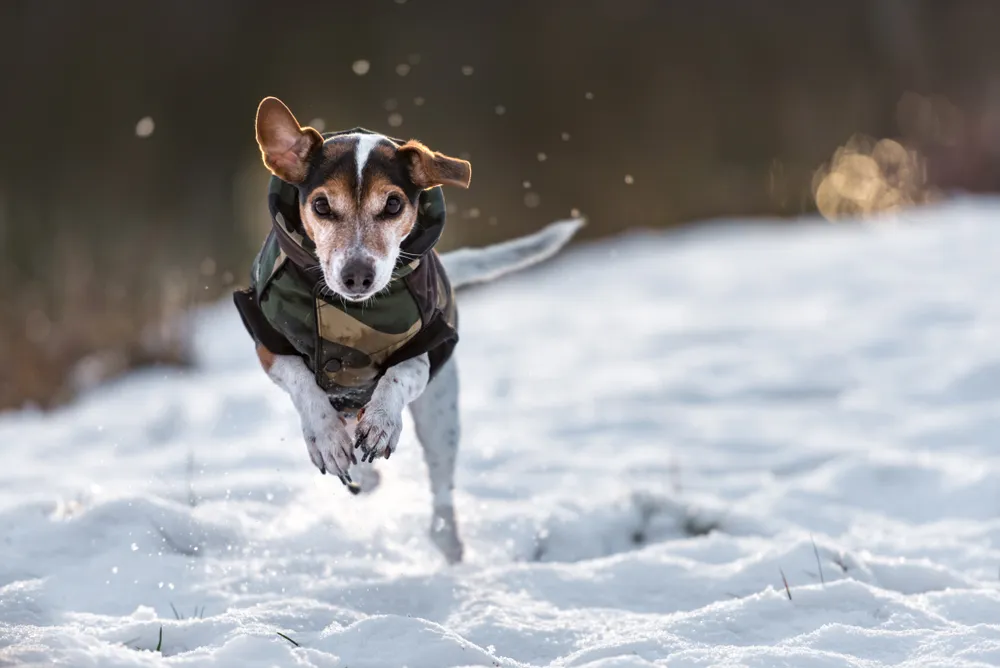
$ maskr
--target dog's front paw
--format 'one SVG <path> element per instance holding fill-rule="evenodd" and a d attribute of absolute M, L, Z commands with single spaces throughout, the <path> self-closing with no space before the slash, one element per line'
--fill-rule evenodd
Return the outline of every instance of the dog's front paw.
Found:
<path fill-rule="evenodd" d="M 353 452 L 353 444 L 345 427 L 333 410 L 307 422 L 303 420 L 303 435 L 307 445 L 311 461 L 324 474 L 328 472 L 338 476 L 346 485 L 352 481 L 347 472 L 351 464 L 357 462 Z"/>
<path fill-rule="evenodd" d="M 359 420 L 355 431 L 356 439 L 354 447 L 362 450 L 362 461 L 372 462 L 379 457 L 389 458 L 396 448 L 402 431 L 402 417 L 401 412 L 389 410 L 383 407 L 370 405 L 365 409 Z"/>

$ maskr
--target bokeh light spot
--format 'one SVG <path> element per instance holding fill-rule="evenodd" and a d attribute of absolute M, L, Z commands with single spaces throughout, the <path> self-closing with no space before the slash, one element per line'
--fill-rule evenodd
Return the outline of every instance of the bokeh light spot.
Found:
<path fill-rule="evenodd" d="M 147 138 L 151 136 L 155 130 L 155 123 L 151 116 L 145 116 L 138 121 L 135 128 L 135 135 L 141 138 Z"/>

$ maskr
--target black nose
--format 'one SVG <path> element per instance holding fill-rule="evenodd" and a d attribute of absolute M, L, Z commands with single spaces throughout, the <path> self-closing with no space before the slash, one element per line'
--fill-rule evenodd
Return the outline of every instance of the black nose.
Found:
<path fill-rule="evenodd" d="M 372 286 L 375 276 L 374 268 L 368 263 L 362 260 L 351 260 L 344 268 L 341 275 L 341 279 L 345 287 L 351 290 L 366 290 Z"/>

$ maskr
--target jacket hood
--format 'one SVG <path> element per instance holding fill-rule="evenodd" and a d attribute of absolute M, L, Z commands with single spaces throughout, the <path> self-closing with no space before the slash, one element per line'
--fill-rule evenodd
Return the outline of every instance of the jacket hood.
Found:
<path fill-rule="evenodd" d="M 268 194 L 268 204 L 273 229 L 281 249 L 297 266 L 307 267 L 319 264 L 314 245 L 305 233 L 299 211 L 299 193 L 297 187 L 272 175 L 269 185 Z M 443 231 L 446 220 L 446 209 L 442 188 L 438 186 L 421 192 L 418 199 L 418 216 L 416 224 L 401 245 L 401 253 L 396 265 L 409 263 L 413 258 L 425 255 L 436 245 Z M 350 133 L 376 134 L 363 128 L 354 129 L 333 133 L 323 133 L 324 139 Z M 400 146 L 404 141 L 389 137 L 390 141 Z"/>

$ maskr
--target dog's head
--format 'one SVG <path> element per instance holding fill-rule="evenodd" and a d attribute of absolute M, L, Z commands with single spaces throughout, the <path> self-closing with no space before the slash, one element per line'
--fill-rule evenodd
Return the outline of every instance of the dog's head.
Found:
<path fill-rule="evenodd" d="M 472 169 L 468 162 L 431 151 L 418 141 L 410 141 L 400 146 L 384 136 L 376 134 L 347 134 L 325 139 L 313 128 L 300 126 L 293 114 L 280 100 L 269 96 L 259 104 L 256 121 L 256 136 L 265 164 L 274 175 L 298 188 L 301 219 L 306 233 L 315 244 L 321 270 L 330 289 L 350 301 L 362 301 L 375 295 L 389 283 L 403 242 L 417 221 L 419 194 L 425 189 L 446 184 L 468 188 Z"/>

